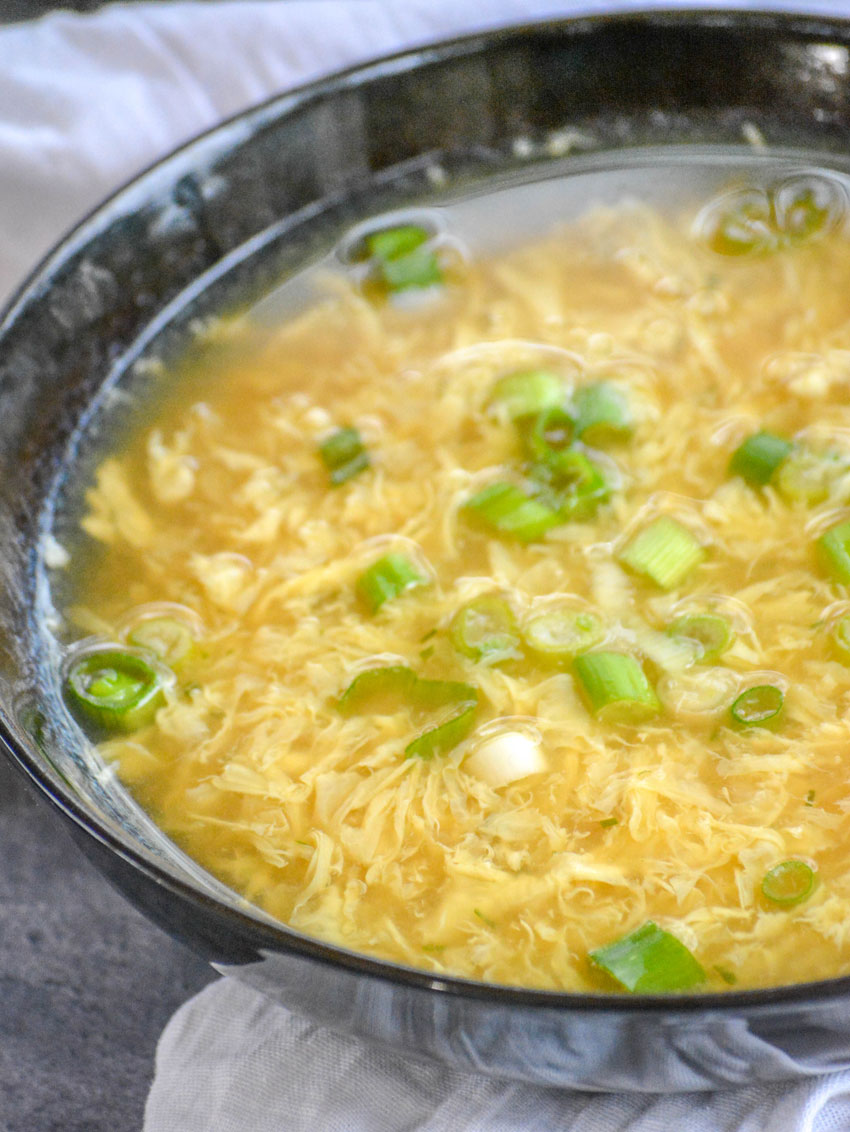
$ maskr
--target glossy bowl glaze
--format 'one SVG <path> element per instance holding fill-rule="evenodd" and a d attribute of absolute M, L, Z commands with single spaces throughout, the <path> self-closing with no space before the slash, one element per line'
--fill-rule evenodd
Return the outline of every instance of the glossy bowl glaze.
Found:
<path fill-rule="evenodd" d="M 190 341 L 194 319 L 251 300 L 331 247 L 351 225 L 374 212 L 585 168 L 649 164 L 659 155 L 744 151 L 762 138 L 772 150 L 847 173 L 850 148 L 850 24 L 784 15 L 666 12 L 575 20 L 494 32 L 384 60 L 274 100 L 216 129 L 155 167 L 94 213 L 43 264 L 9 309 L 0 328 L 0 539 L 3 547 L 0 622 L 0 727 L 7 752 L 66 817 L 80 843 L 108 877 L 157 923 L 207 956 L 214 965 L 323 1023 L 467 1069 L 545 1084 L 597 1089 L 670 1091 L 714 1088 L 807 1074 L 850 1066 L 850 979 L 721 995 L 634 998 L 531 991 L 442 978 L 323 945 L 272 921 L 211 878 L 167 841 L 109 773 L 98 767 L 61 702 L 45 548 L 56 504 L 72 477 L 85 476 L 105 426 L 120 428 L 123 404 L 139 405 L 155 388 L 150 357 L 166 358 Z"/>

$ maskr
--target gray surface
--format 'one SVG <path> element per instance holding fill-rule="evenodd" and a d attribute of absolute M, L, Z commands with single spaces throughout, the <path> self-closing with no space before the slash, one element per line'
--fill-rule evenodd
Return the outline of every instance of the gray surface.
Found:
<path fill-rule="evenodd" d="M 152 1074 L 156 1041 L 172 1011 L 215 975 L 204 962 L 149 924 L 91 867 L 64 830 L 62 821 L 0 757 L 0 1132 L 132 1132 L 141 1128 L 144 1102 Z"/>

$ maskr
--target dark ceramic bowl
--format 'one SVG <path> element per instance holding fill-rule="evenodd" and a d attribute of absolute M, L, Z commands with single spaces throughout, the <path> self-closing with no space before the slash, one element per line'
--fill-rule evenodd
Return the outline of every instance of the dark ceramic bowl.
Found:
<path fill-rule="evenodd" d="M 794 16 L 671 12 L 582 19 L 486 34 L 385 60 L 282 97 L 225 124 L 158 165 L 99 209 L 43 264 L 10 308 L 0 328 L 0 571 L 0 729 L 8 753 L 67 818 L 80 843 L 111 880 L 157 923 L 207 956 L 213 964 L 324 1023 L 467 1069 L 548 1084 L 594 1089 L 684 1090 L 723 1087 L 850 1066 L 850 977 L 772 990 L 666 998 L 545 993 L 442 978 L 323 945 L 273 922 L 205 874 L 166 840 L 114 780 L 97 769 L 59 694 L 44 540 L 58 503 L 84 479 L 101 435 L 120 427 L 122 408 L 156 392 L 145 359 L 179 353 L 199 316 L 250 301 L 302 265 L 326 253 L 354 223 L 375 212 L 486 190 L 492 186 L 598 168 L 647 169 L 662 159 L 710 161 L 716 154 L 751 154 L 745 139 L 762 136 L 784 160 L 847 171 L 850 148 L 850 23 Z"/>

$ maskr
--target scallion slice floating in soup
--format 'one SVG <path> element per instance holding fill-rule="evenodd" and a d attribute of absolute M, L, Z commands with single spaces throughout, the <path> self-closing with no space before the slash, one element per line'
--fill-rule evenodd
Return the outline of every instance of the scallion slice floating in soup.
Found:
<path fill-rule="evenodd" d="M 407 224 L 379 230 L 371 233 L 366 237 L 366 247 L 370 256 L 383 260 L 394 260 L 406 255 L 423 245 L 430 237 L 428 230 L 418 225 Z"/>
<path fill-rule="evenodd" d="M 669 516 L 660 516 L 633 537 L 619 555 L 620 561 L 635 572 L 648 578 L 663 589 L 673 589 L 705 558 L 705 550 L 690 530 Z"/>
<path fill-rule="evenodd" d="M 487 528 L 525 543 L 539 539 L 549 530 L 564 523 L 564 518 L 556 509 L 529 495 L 515 484 L 504 482 L 499 482 L 490 485 L 466 501 L 463 506 L 470 518 Z"/>
<path fill-rule="evenodd" d="M 528 647 L 543 657 L 554 660 L 569 660 L 600 643 L 604 636 L 604 628 L 598 617 L 587 611 L 568 609 L 554 609 L 534 615 L 526 621 L 523 627 L 523 637 Z"/>
<path fill-rule="evenodd" d="M 705 972 L 688 948 L 672 934 L 659 928 L 654 922 L 650 921 L 628 935 L 588 954 L 593 965 L 605 972 L 626 990 L 636 993 L 663 993 L 689 990 L 705 981 Z"/>
<path fill-rule="evenodd" d="M 815 885 L 815 873 L 811 866 L 803 860 L 789 859 L 778 864 L 765 875 L 761 884 L 761 890 L 764 897 L 772 903 L 783 906 L 791 906 L 805 901 L 813 892 Z"/>
<path fill-rule="evenodd" d="M 521 656 L 519 634 L 515 616 L 507 601 L 495 595 L 482 595 L 461 608 L 451 622 L 450 637 L 455 649 L 469 658 L 487 664 L 494 664 Z"/>
<path fill-rule="evenodd" d="M 698 650 L 697 661 L 709 664 L 717 660 L 731 644 L 734 637 L 731 625 L 728 619 L 717 614 L 707 613 L 688 613 L 680 616 L 671 623 L 667 631 L 673 638 L 694 642 Z"/>
<path fill-rule="evenodd" d="M 195 639 L 189 626 L 178 618 L 169 616 L 147 617 L 133 628 L 127 636 L 128 643 L 136 647 L 146 649 L 174 670 L 187 659 L 194 647 Z"/>
<path fill-rule="evenodd" d="M 776 475 L 775 482 L 776 487 L 785 500 L 791 503 L 802 503 L 808 506 L 816 505 L 826 499 L 829 494 L 832 481 L 844 469 L 834 453 L 822 455 L 804 447 L 796 447 L 782 462 Z"/>
<path fill-rule="evenodd" d="M 604 651 L 577 656 L 573 663 L 573 668 L 583 695 L 592 714 L 603 722 L 635 725 L 644 722 L 658 714 L 661 705 L 639 662 L 628 654 Z"/>
<path fill-rule="evenodd" d="M 609 382 L 601 381 L 584 386 L 577 391 L 573 399 L 573 405 L 576 415 L 575 431 L 577 437 L 592 445 L 608 443 L 625 439 L 631 435 L 634 425 L 630 404 L 624 392 Z"/>
<path fill-rule="evenodd" d="M 331 483 L 336 486 L 341 485 L 369 466 L 370 458 L 357 428 L 347 427 L 338 430 L 321 442 L 319 452 L 330 474 Z"/>
<path fill-rule="evenodd" d="M 391 553 L 379 559 L 360 576 L 357 582 L 357 590 L 372 612 L 376 612 L 386 601 L 394 599 L 411 589 L 428 584 L 429 579 L 402 553 Z"/>
<path fill-rule="evenodd" d="M 774 685 L 764 684 L 751 687 L 742 692 L 731 705 L 730 712 L 733 722 L 740 726 L 772 726 L 778 721 L 784 705 L 784 695 L 781 689 Z"/>
<path fill-rule="evenodd" d="M 837 525 L 824 533 L 817 539 L 816 546 L 820 562 L 833 579 L 844 584 L 850 584 L 850 520 Z"/>
<path fill-rule="evenodd" d="M 709 236 L 710 245 L 715 252 L 725 256 L 738 256 L 764 253 L 775 249 L 778 245 L 778 239 L 774 229 L 770 198 L 764 193 L 747 193 L 741 201 L 721 214 L 713 226 Z"/>
<path fill-rule="evenodd" d="M 465 738 L 473 726 L 479 694 L 474 686 L 461 682 L 420 679 L 411 669 L 404 666 L 388 666 L 361 672 L 341 695 L 337 706 L 343 715 L 366 714 L 390 714 L 406 708 L 429 717 L 442 716 L 438 722 L 409 743 L 405 749 L 405 756 L 427 759 L 450 750 Z"/>
<path fill-rule="evenodd" d="M 111 649 L 97 649 L 75 661 L 68 671 L 65 686 L 66 695 L 73 710 L 85 720 L 105 731 L 133 731 L 149 722 L 164 701 L 162 680 L 154 667 L 135 654 Z"/>
<path fill-rule="evenodd" d="M 375 262 L 378 277 L 389 292 L 396 292 L 413 288 L 429 287 L 443 282 L 443 273 L 437 257 L 433 250 L 425 246 L 430 238 L 430 233 L 424 228 L 414 225 L 404 225 L 372 233 L 365 239 L 369 254 Z"/>
<path fill-rule="evenodd" d="M 565 458 L 576 454 L 568 452 L 575 434 L 575 423 L 571 415 L 561 406 L 549 406 L 536 415 L 531 424 L 526 437 L 526 445 L 530 457 L 534 462 L 547 465 L 556 473 L 562 469 Z"/>
<path fill-rule="evenodd" d="M 574 520 L 581 521 L 590 518 L 610 495 L 610 488 L 604 476 L 595 464 L 581 451 L 572 449 L 559 454 L 557 461 L 532 465 L 528 470 L 528 475 L 538 486 L 541 501 L 550 505 L 560 516 L 562 521 Z"/>
<path fill-rule="evenodd" d="M 513 420 L 534 416 L 548 409 L 561 405 L 565 398 L 564 384 L 559 376 L 547 370 L 528 370 L 509 374 L 501 378 L 495 383 L 491 392 L 490 401 L 491 406 L 503 407 L 509 417 Z"/>
<path fill-rule="evenodd" d="M 769 483 L 782 463 L 789 455 L 794 447 L 792 442 L 776 434 L 761 430 L 747 439 L 737 448 L 730 459 L 729 468 L 730 475 L 740 475 L 750 486 L 763 486 Z"/>

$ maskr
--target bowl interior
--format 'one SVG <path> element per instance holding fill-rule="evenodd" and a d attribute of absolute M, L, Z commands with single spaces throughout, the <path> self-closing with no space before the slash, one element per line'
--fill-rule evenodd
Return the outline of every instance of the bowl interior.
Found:
<path fill-rule="evenodd" d="M 182 853 L 155 827 L 89 745 L 63 703 L 60 687 L 62 585 L 53 540 L 74 543 L 74 521 L 97 459 L 152 401 L 167 394 L 168 366 L 196 339 L 199 322 L 222 312 L 256 305 L 270 319 L 299 302 L 298 272 L 336 253 L 353 227 L 374 214 L 426 209 L 459 223 L 472 248 L 509 242 L 553 214 L 561 218 L 632 192 L 672 206 L 737 174 L 769 181 L 779 170 L 821 168 L 848 177 L 850 28 L 840 23 L 777 16 L 672 13 L 582 20 L 493 33 L 384 61 L 281 98 L 224 125 L 158 165 L 84 222 L 39 269 L 7 313 L 0 330 L 0 380 L 5 406 L 0 422 L 0 530 L 6 550 L 0 606 L 0 721 L 9 749 L 49 796 L 84 830 L 163 883 L 264 929 L 263 940 L 341 955 L 296 936 L 222 885 Z"/>

